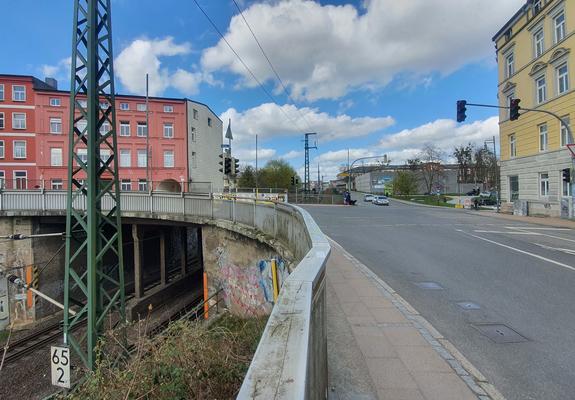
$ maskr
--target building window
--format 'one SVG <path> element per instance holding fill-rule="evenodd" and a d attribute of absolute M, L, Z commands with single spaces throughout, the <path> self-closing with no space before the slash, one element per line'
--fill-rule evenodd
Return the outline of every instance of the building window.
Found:
<path fill-rule="evenodd" d="M 63 190 L 63 183 L 62 179 L 52 179 L 51 182 L 51 186 L 52 190 Z"/>
<path fill-rule="evenodd" d="M 85 119 L 81 119 L 76 123 L 76 127 L 81 133 L 85 131 L 87 127 L 87 122 Z M 87 130 L 86 133 L 87 135 Z"/>
<path fill-rule="evenodd" d="M 25 159 L 26 157 L 26 141 L 14 141 L 13 144 L 13 157 L 16 159 Z"/>
<path fill-rule="evenodd" d="M 562 183 L 562 196 L 566 197 L 567 196 L 571 196 L 571 183 L 563 180 L 563 171 L 560 171 L 560 180 Z"/>
<path fill-rule="evenodd" d="M 148 189 L 147 180 L 145 179 L 139 179 L 138 182 L 138 190 L 141 191 L 147 191 Z"/>
<path fill-rule="evenodd" d="M 549 177 L 548 173 L 540 173 L 539 179 L 540 183 L 540 197 L 544 197 L 549 195 Z"/>
<path fill-rule="evenodd" d="M 27 171 L 15 171 L 13 172 L 14 184 L 14 189 L 27 189 Z"/>
<path fill-rule="evenodd" d="M 5 125 L 5 119 L 3 111 L 1 114 L 0 112 L 0 129 L 4 129 Z"/>
<path fill-rule="evenodd" d="M 0 84 L 0 101 L 4 101 L 5 99 L 5 93 L 4 84 Z"/>
<path fill-rule="evenodd" d="M 547 125 L 545 124 L 541 124 L 543 125 L 539 125 L 538 130 L 539 128 L 539 150 L 541 151 L 545 151 L 547 150 L 548 142 L 548 136 Z"/>
<path fill-rule="evenodd" d="M 534 40 L 534 51 L 535 59 L 539 57 L 543 54 L 544 50 L 544 32 L 543 28 L 541 28 L 535 32 L 533 36 Z"/>
<path fill-rule="evenodd" d="M 12 116 L 12 125 L 13 129 L 26 129 L 26 114 L 24 113 L 13 113 Z"/>
<path fill-rule="evenodd" d="M 131 191 L 131 181 L 128 179 L 122 179 L 121 182 L 121 191 Z"/>
<path fill-rule="evenodd" d="M 196 152 L 192 152 L 191 155 L 191 160 L 192 168 L 197 168 L 197 157 Z"/>
<path fill-rule="evenodd" d="M 129 103 L 121 102 L 120 105 L 120 110 L 124 111 L 128 111 L 129 109 Z"/>
<path fill-rule="evenodd" d="M 164 107 L 163 108 L 165 113 L 173 113 L 173 105 L 164 105 Z"/>
<path fill-rule="evenodd" d="M 5 144 L 4 140 L 0 140 L 0 157 L 1 159 L 5 158 Z"/>
<path fill-rule="evenodd" d="M 120 136 L 130 136 L 131 132 L 130 131 L 130 122 L 128 121 L 121 121 L 120 124 Z"/>
<path fill-rule="evenodd" d="M 103 135 L 107 134 L 111 130 L 111 126 L 109 122 L 108 121 L 104 121 L 100 127 L 99 132 Z"/>
<path fill-rule="evenodd" d="M 514 73 L 514 54 L 512 51 L 510 54 L 506 56 L 506 76 L 507 78 L 512 76 Z"/>
<path fill-rule="evenodd" d="M 193 110 L 193 118 L 197 120 L 198 120 L 198 110 L 194 109 Z"/>
<path fill-rule="evenodd" d="M 138 103 L 137 106 L 137 111 L 145 112 L 146 110 L 146 104 L 144 103 Z"/>
<path fill-rule="evenodd" d="M 81 99 L 82 100 L 77 100 L 77 101 L 81 108 L 87 108 L 87 100 Z"/>
<path fill-rule="evenodd" d="M 0 171 L 0 188 L 3 189 L 5 188 L 5 171 Z"/>
<path fill-rule="evenodd" d="M 536 79 L 536 99 L 538 104 L 540 104 L 546 101 L 546 81 L 545 76 L 542 76 Z"/>
<path fill-rule="evenodd" d="M 146 150 L 144 149 L 139 149 L 141 150 L 137 150 L 137 167 L 138 167 L 142 168 L 147 166 L 147 159 Z"/>
<path fill-rule="evenodd" d="M 63 166 L 62 148 L 51 148 L 50 151 L 50 158 L 51 162 L 50 165 L 53 166 Z"/>
<path fill-rule="evenodd" d="M 542 0 L 535 0 L 533 3 L 533 13 L 534 15 L 538 14 L 541 10 L 541 6 Z"/>
<path fill-rule="evenodd" d="M 145 122 L 138 122 L 137 125 L 137 136 L 140 137 L 146 137 L 148 133 L 148 131 L 147 126 Z"/>
<path fill-rule="evenodd" d="M 105 110 L 107 110 L 109 107 L 109 103 L 106 101 L 101 101 L 100 103 L 99 101 L 99 105 L 100 109 Z"/>
<path fill-rule="evenodd" d="M 510 116 L 510 111 L 511 103 L 515 96 L 515 93 L 512 93 L 508 95 L 506 99 L 508 99 L 507 100 L 506 104 L 508 108 L 507 107 L 506 113 L 507 111 L 507 117 L 509 120 Z"/>
<path fill-rule="evenodd" d="M 61 118 L 50 118 L 50 133 L 57 134 L 61 134 L 62 132 L 62 122 Z"/>
<path fill-rule="evenodd" d="M 194 142 L 196 141 L 196 129 L 195 127 L 191 127 L 191 141 Z"/>
<path fill-rule="evenodd" d="M 60 107 L 61 105 L 61 99 L 59 98 L 50 98 L 50 106 L 55 107 Z"/>
<path fill-rule="evenodd" d="M 557 43 L 564 39 L 566 31 L 565 26 L 565 16 L 564 12 L 562 12 L 554 18 L 554 27 L 555 39 L 555 43 Z"/>
<path fill-rule="evenodd" d="M 516 155 L 516 139 L 515 134 L 511 134 L 510 136 L 509 134 L 509 141 L 510 157 L 515 157 Z"/>
<path fill-rule="evenodd" d="M 171 150 L 167 151 L 164 151 L 164 167 L 167 168 L 173 168 L 174 166 L 174 152 Z"/>
<path fill-rule="evenodd" d="M 21 85 L 13 85 L 12 88 L 12 100 L 15 101 L 22 102 L 26 101 L 26 87 Z"/>
<path fill-rule="evenodd" d="M 111 157 L 111 150 L 107 148 L 105 149 L 100 148 L 100 160 L 104 163 L 108 161 Z"/>
<path fill-rule="evenodd" d="M 509 176 L 510 199 L 510 201 L 518 200 L 519 196 L 519 183 L 518 176 Z"/>
<path fill-rule="evenodd" d="M 79 148 L 77 151 L 77 155 L 79 159 L 80 159 L 82 163 L 87 164 L 88 160 L 87 149 L 85 148 Z"/>
<path fill-rule="evenodd" d="M 120 167 L 131 167 L 131 151 L 127 149 L 120 149 Z"/>
<path fill-rule="evenodd" d="M 174 136 L 173 124 L 171 123 L 165 123 L 163 126 L 163 132 L 164 138 L 173 138 Z"/>
<path fill-rule="evenodd" d="M 557 77 L 557 91 L 559 95 L 564 93 L 568 91 L 569 90 L 569 86 L 568 69 L 567 64 L 563 64 L 556 69 Z"/>
<path fill-rule="evenodd" d="M 567 126 L 571 127 L 570 126 L 570 120 L 569 116 L 565 116 L 561 119 L 566 122 L 565 123 L 561 122 L 560 132 L 561 140 L 561 147 L 563 147 L 567 145 L 568 144 L 574 143 L 573 137 L 569 135 L 569 130 L 568 132 Z"/>
<path fill-rule="evenodd" d="M 212 125 L 212 120 L 209 116 L 208 119 L 207 123 L 208 121 L 208 126 L 211 127 Z"/>

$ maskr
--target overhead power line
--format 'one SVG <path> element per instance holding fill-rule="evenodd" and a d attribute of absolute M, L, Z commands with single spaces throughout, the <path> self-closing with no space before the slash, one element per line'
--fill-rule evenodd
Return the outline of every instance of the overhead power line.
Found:
<path fill-rule="evenodd" d="M 284 92 L 286 95 L 296 107 L 296 109 L 306 124 L 309 131 L 313 131 L 312 130 L 311 126 L 305 116 L 297 106 L 296 102 L 289 93 L 287 88 L 273 64 L 264 49 L 252 28 L 247 20 L 244 15 L 242 10 L 238 4 L 236 0 L 233 1 L 241 16 L 244 22 L 248 28 L 259 48 L 262 54 L 267 61 L 272 71 L 276 77 L 278 81 L 282 87 Z"/>
<path fill-rule="evenodd" d="M 226 44 L 243 66 L 257 83 L 261 89 L 273 103 L 277 105 L 282 112 L 290 122 L 297 126 L 298 125 L 286 112 L 279 104 L 274 97 L 265 87 L 262 83 L 255 75 L 253 72 L 225 37 L 214 22 L 207 13 L 200 5 L 197 0 L 193 0 L 196 5 L 212 26 L 214 29 Z M 298 129 L 302 129 L 298 127 Z"/>

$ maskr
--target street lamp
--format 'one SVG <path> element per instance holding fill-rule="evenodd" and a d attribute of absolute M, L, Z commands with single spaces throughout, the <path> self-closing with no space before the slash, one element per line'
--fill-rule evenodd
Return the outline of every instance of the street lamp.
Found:
<path fill-rule="evenodd" d="M 500 211 L 500 194 L 499 189 L 500 191 L 499 184 L 499 172 L 497 168 L 497 164 L 496 145 L 495 136 L 490 140 L 488 140 L 484 141 L 484 148 L 487 152 L 488 148 L 487 145 L 489 144 L 493 144 L 493 151 L 495 162 L 495 171 L 496 199 L 496 204 L 498 214 Z"/>
<path fill-rule="evenodd" d="M 350 192 L 351 190 L 351 171 L 352 169 L 354 164 L 359 161 L 369 159 L 383 158 L 384 159 L 384 163 L 389 163 L 389 161 L 386 154 L 377 156 L 362 157 L 355 160 L 351 163 L 351 166 L 349 163 L 349 151 L 348 153 L 348 184 Z"/>

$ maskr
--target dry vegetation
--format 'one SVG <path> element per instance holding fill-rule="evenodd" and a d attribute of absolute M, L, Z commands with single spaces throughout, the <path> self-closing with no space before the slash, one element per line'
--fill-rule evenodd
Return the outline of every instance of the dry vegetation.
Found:
<path fill-rule="evenodd" d="M 74 400 L 97 399 L 115 400 L 140 399 L 168 400 L 183 399 L 234 399 L 237 394 L 263 331 L 267 319 L 241 319 L 227 314 L 209 326 L 187 321 L 179 321 L 172 324 L 162 334 L 151 339 L 145 339 L 145 334 L 139 341 L 135 356 L 123 367 L 113 367 L 110 362 L 102 361 L 96 371 L 76 390 L 65 398 Z"/>

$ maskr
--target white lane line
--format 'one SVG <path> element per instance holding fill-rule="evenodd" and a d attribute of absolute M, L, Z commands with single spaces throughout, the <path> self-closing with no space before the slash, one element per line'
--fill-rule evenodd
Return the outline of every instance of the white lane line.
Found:
<path fill-rule="evenodd" d="M 575 250 L 571 249 L 559 248 L 549 246 L 537 243 L 531 243 L 545 249 L 558 251 L 571 255 L 575 255 Z"/>
<path fill-rule="evenodd" d="M 540 233 L 541 236 L 543 236 L 552 238 L 566 241 L 575 243 L 575 239 L 570 239 L 553 235 L 546 234 L 544 233 Z M 525 231 L 528 229 L 532 229 L 530 228 L 514 228 L 510 227 L 510 229 L 512 229 L 521 231 Z"/>
<path fill-rule="evenodd" d="M 507 226 L 504 228 L 511 229 L 522 229 L 537 230 L 541 230 L 560 231 L 572 231 L 572 229 L 568 228 L 554 228 L 534 227 L 530 227 L 518 226 L 520 227 L 514 226 Z"/>
<path fill-rule="evenodd" d="M 488 239 L 466 232 L 462 230 L 457 229 L 455 230 L 462 233 L 493 244 L 515 251 L 520 253 L 525 254 L 544 261 L 557 265 L 570 270 L 575 271 L 575 267 L 553 260 L 536 254 L 519 249 Z"/>
<path fill-rule="evenodd" d="M 507 231 L 499 231 L 481 230 L 474 230 L 474 232 L 481 233 L 485 233 L 504 234 L 525 235 L 541 235 L 540 233 L 534 232 L 530 232 L 516 231 L 518 232 L 511 231 L 513 232 Z"/>

